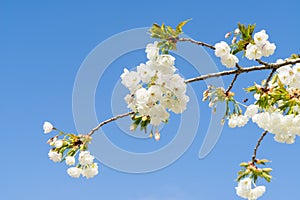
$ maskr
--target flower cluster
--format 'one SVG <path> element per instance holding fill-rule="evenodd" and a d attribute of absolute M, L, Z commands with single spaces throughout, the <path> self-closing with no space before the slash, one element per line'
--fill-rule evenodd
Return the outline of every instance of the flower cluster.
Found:
<path fill-rule="evenodd" d="M 266 190 L 265 186 L 254 186 L 256 187 L 252 188 L 252 179 L 248 178 L 243 178 L 245 179 L 240 180 L 237 187 L 235 188 L 236 190 L 236 194 L 241 197 L 250 200 L 255 200 L 260 197 L 264 194 Z"/>
<path fill-rule="evenodd" d="M 215 54 L 216 56 L 221 58 L 221 63 L 228 68 L 234 68 L 237 62 L 238 64 L 239 60 L 236 56 L 231 53 L 231 49 L 229 45 L 226 42 L 222 41 L 215 45 Z"/>
<path fill-rule="evenodd" d="M 228 121 L 228 125 L 230 128 L 241 127 L 245 126 L 248 122 L 248 120 L 249 120 L 247 116 L 243 115 L 242 115 L 235 114 L 231 115 Z"/>
<path fill-rule="evenodd" d="M 94 158 L 95 157 L 91 155 L 90 152 L 86 151 L 81 151 L 79 155 L 79 164 L 75 167 L 70 167 L 67 171 L 67 172 L 70 176 L 74 178 L 79 178 L 81 174 L 82 176 L 87 178 L 91 178 L 98 174 L 98 164 L 93 162 Z M 68 161 L 66 156 L 66 164 L 69 165 L 68 162 Z M 73 162 L 72 161 L 71 165 L 75 164 L 75 159 L 73 164 Z"/>
<path fill-rule="evenodd" d="M 283 84 L 290 88 L 293 88 L 300 89 L 300 64 L 298 63 L 293 66 L 289 65 L 284 66 L 278 69 L 277 68 L 278 76 L 278 77 Z M 277 63 L 281 63 L 285 61 L 282 60 L 277 60 Z"/>
<path fill-rule="evenodd" d="M 176 69 L 174 65 L 175 58 L 168 54 L 161 54 L 156 42 L 153 44 L 148 44 L 145 51 L 149 60 L 145 64 L 143 63 L 138 66 L 136 71 L 128 71 L 126 68 L 121 76 L 122 84 L 130 90 L 130 94 L 126 95 L 125 100 L 131 110 L 136 113 L 132 119 L 134 120 L 133 129 L 135 129 L 140 124 L 143 129 L 149 124 L 156 126 L 160 125 L 163 121 L 165 124 L 168 120 L 170 115 L 166 110 L 170 110 L 176 114 L 181 113 L 185 110 L 189 98 L 186 94 L 186 85 L 183 78 L 179 74 L 175 74 Z"/>
<path fill-rule="evenodd" d="M 268 88 L 265 88 L 257 84 L 254 86 L 248 88 L 247 90 L 255 93 L 254 96 L 257 100 L 256 103 L 260 111 L 259 114 L 257 108 L 252 112 L 252 121 L 258 125 L 261 128 L 271 133 L 276 134 L 274 138 L 276 142 L 291 144 L 295 142 L 296 135 L 300 135 L 300 83 L 299 79 L 300 75 L 300 65 L 298 64 L 292 66 L 284 66 L 278 69 L 277 70 L 277 74 L 275 75 L 270 83 Z M 283 63 L 283 59 L 276 62 L 279 63 Z"/>
<path fill-rule="evenodd" d="M 87 144 L 91 141 L 91 137 L 87 135 L 82 135 L 66 134 L 60 130 L 59 133 L 47 141 L 48 144 L 53 147 L 48 154 L 49 159 L 55 162 L 60 162 L 65 161 L 66 165 L 71 166 L 76 165 L 76 160 L 75 158 L 77 153 L 80 152 L 78 158 L 78 163 L 76 166 L 68 168 L 67 172 L 70 176 L 74 178 L 79 178 L 81 174 L 82 176 L 87 178 L 91 178 L 98 174 L 98 167 L 97 163 L 94 163 L 94 158 L 87 149 Z M 59 130 L 54 128 L 52 124 L 46 121 L 43 126 L 44 133 L 49 133 L 53 130 Z M 58 138 L 63 135 L 63 138 Z"/>
<path fill-rule="evenodd" d="M 254 34 L 254 44 L 250 43 L 248 44 L 246 48 L 246 52 L 245 56 L 250 60 L 260 59 L 263 56 L 268 57 L 273 54 L 276 48 L 275 44 L 268 41 L 269 36 L 267 35 L 265 30 L 261 30 L 261 31 Z"/>
<path fill-rule="evenodd" d="M 241 127 L 245 126 L 248 123 L 249 119 L 250 118 L 254 116 L 258 111 L 258 106 L 253 104 L 248 106 L 244 114 L 245 115 L 239 114 L 235 114 L 231 115 L 228 121 L 228 125 L 230 128 Z"/>

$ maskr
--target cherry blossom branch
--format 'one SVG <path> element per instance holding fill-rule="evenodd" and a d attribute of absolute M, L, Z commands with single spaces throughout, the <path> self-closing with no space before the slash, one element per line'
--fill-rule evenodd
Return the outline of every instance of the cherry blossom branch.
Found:
<path fill-rule="evenodd" d="M 212 73 L 196 77 L 185 80 L 185 83 L 189 83 L 198 81 L 205 80 L 211 78 L 225 76 L 233 74 L 238 74 L 246 73 L 254 71 L 264 70 L 275 69 L 275 70 L 283 66 L 289 65 L 291 64 L 293 65 L 297 63 L 300 63 L 300 58 L 295 59 L 287 60 L 281 63 L 268 63 L 264 62 L 265 64 L 259 66 L 255 66 L 251 67 L 243 68 L 232 70 L 225 71 L 214 73 Z"/>
<path fill-rule="evenodd" d="M 273 75 L 276 71 L 276 69 L 274 68 L 269 75 L 266 80 L 265 87 L 265 89 L 267 89 L 269 82 L 270 82 Z"/>
<path fill-rule="evenodd" d="M 199 41 L 194 40 L 190 38 L 180 38 L 176 41 L 185 42 L 190 42 L 194 44 L 207 47 L 213 50 L 215 50 L 215 47 L 212 45 Z"/>
<path fill-rule="evenodd" d="M 132 111 L 127 113 L 121 114 L 106 120 L 100 123 L 87 134 L 89 136 L 93 135 L 98 129 L 99 131 L 99 128 L 106 124 L 114 121 L 121 118 L 134 114 L 134 112 Z"/>
<path fill-rule="evenodd" d="M 253 166 L 256 160 L 257 152 L 257 151 L 262 141 L 266 135 L 267 135 L 268 131 L 264 131 L 258 140 L 253 152 L 252 158 L 252 162 Z"/>
<path fill-rule="evenodd" d="M 288 60 L 281 63 L 267 63 L 260 60 L 256 61 L 264 64 L 263 65 L 244 68 L 240 67 L 234 70 L 222 71 L 223 72 L 212 73 L 192 78 L 185 80 L 185 83 L 190 83 L 208 79 L 211 78 L 224 76 L 228 75 L 235 74 L 235 76 L 231 83 L 226 91 L 227 92 L 229 92 L 232 88 L 239 74 L 251 72 L 253 71 L 266 70 L 272 69 L 272 71 L 267 79 L 268 83 L 274 73 L 278 68 L 286 65 L 300 63 L 300 58 L 296 59 L 290 60 Z M 121 118 L 134 114 L 133 110 L 132 112 L 124 113 L 108 119 L 100 123 L 88 133 L 89 136 L 93 135 L 99 128 L 106 124 Z M 202 45 L 203 44 L 201 42 L 197 42 L 200 44 L 198 45 Z M 202 46 L 206 46 L 208 44 L 203 43 L 204 45 Z M 193 40 L 191 39 L 191 41 L 195 41 Z"/>
<path fill-rule="evenodd" d="M 232 88 L 234 84 L 237 79 L 237 78 L 239 75 L 239 73 L 236 73 L 232 81 L 229 86 L 225 92 L 225 94 L 229 94 L 228 93 Z"/>

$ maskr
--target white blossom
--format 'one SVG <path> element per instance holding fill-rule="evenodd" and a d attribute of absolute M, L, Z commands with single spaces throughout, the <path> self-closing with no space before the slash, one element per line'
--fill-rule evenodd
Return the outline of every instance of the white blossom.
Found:
<path fill-rule="evenodd" d="M 84 177 L 88 178 L 86 179 L 92 178 L 96 175 L 98 174 L 98 167 L 97 163 L 92 163 L 94 164 L 87 166 L 89 167 L 85 167 L 82 171 L 83 178 Z"/>
<path fill-rule="evenodd" d="M 145 64 L 143 63 L 141 64 L 137 67 L 137 72 L 143 82 L 150 82 L 151 78 L 155 75 L 155 71 Z"/>
<path fill-rule="evenodd" d="M 262 56 L 263 55 L 261 49 L 257 46 L 252 44 L 248 44 L 246 48 L 246 53 L 245 55 L 249 60 L 260 59 Z"/>
<path fill-rule="evenodd" d="M 75 160 L 74 156 L 66 156 L 65 161 L 66 165 L 71 166 L 75 164 Z"/>
<path fill-rule="evenodd" d="M 184 95 L 180 97 L 173 101 L 174 105 L 173 103 L 171 110 L 175 113 L 178 114 L 184 112 L 182 111 L 186 110 L 187 102 L 189 102 L 189 97 L 186 95 Z"/>
<path fill-rule="evenodd" d="M 93 163 L 94 158 L 95 157 L 91 155 L 89 151 L 81 151 L 79 155 L 79 163 L 82 165 L 89 165 Z"/>
<path fill-rule="evenodd" d="M 268 57 L 271 55 L 273 55 L 275 51 L 276 47 L 277 46 L 273 43 L 268 42 L 270 41 L 266 41 L 262 47 L 261 50 L 263 56 Z"/>
<path fill-rule="evenodd" d="M 54 146 L 57 148 L 61 148 L 63 145 L 63 140 L 57 140 L 54 142 Z"/>
<path fill-rule="evenodd" d="M 244 114 L 246 116 L 250 118 L 254 116 L 258 111 L 258 106 L 253 104 L 252 104 L 248 106 Z"/>
<path fill-rule="evenodd" d="M 147 54 L 147 58 L 150 60 L 155 60 L 159 54 L 159 48 L 157 46 L 158 42 L 156 40 L 153 44 L 149 44 L 146 46 L 146 50 L 145 51 Z"/>
<path fill-rule="evenodd" d="M 128 69 L 125 68 L 124 71 L 124 73 L 120 76 L 122 80 L 122 84 L 126 87 L 131 91 L 135 89 L 139 83 L 141 79 L 140 78 L 137 72 L 133 71 L 130 71 L 129 73 Z"/>
<path fill-rule="evenodd" d="M 162 122 L 168 120 L 169 116 L 169 114 L 164 107 L 161 104 L 157 105 L 158 104 L 154 105 L 151 109 L 150 108 L 149 115 L 151 119 L 150 123 L 155 126 L 157 126 Z"/>
<path fill-rule="evenodd" d="M 258 186 L 252 189 L 252 179 L 248 178 L 243 178 L 245 179 L 240 180 L 238 184 L 238 187 L 234 188 L 236 189 L 236 194 L 241 197 L 250 200 L 255 200 L 262 196 L 265 192 L 266 190 L 265 186 Z"/>
<path fill-rule="evenodd" d="M 228 68 L 234 68 L 236 64 L 237 62 L 238 64 L 239 60 L 236 56 L 232 54 L 228 54 L 228 55 L 221 58 L 221 63 Z"/>
<path fill-rule="evenodd" d="M 262 45 L 268 40 L 269 36 L 267 35 L 265 30 L 261 30 L 261 31 L 254 34 L 254 38 L 255 44 L 260 45 Z"/>
<path fill-rule="evenodd" d="M 43 128 L 45 134 L 49 133 L 54 129 L 53 125 L 49 122 L 46 121 L 45 123 L 44 121 Z"/>
<path fill-rule="evenodd" d="M 248 117 L 243 115 L 240 115 L 235 114 L 231 115 L 228 121 L 228 125 L 230 128 L 234 128 L 238 126 L 238 127 L 242 127 L 246 125 L 248 121 Z"/>
<path fill-rule="evenodd" d="M 82 172 L 82 169 L 77 167 L 72 167 L 67 170 L 68 175 L 74 178 L 79 178 Z"/>
<path fill-rule="evenodd" d="M 216 44 L 215 45 L 215 54 L 217 57 L 221 57 L 221 58 L 225 56 L 229 56 L 227 55 L 230 54 L 230 48 L 228 44 L 226 42 L 222 41 Z"/>
<path fill-rule="evenodd" d="M 168 54 L 161 54 L 163 55 L 159 55 L 157 59 L 157 64 L 158 62 L 159 66 L 164 67 L 173 67 L 175 59 L 172 55 Z"/>
<path fill-rule="evenodd" d="M 156 101 L 161 100 L 163 94 L 162 87 L 158 85 L 154 85 L 150 87 L 149 88 L 147 91 L 148 94 L 147 95 L 151 101 L 153 103 L 158 102 Z"/>
<path fill-rule="evenodd" d="M 54 162 L 61 162 L 62 158 L 62 154 L 52 150 L 53 149 L 51 149 L 48 154 L 49 159 L 53 161 Z"/>
<path fill-rule="evenodd" d="M 137 67 L 137 71 L 128 71 L 126 68 L 121 76 L 122 80 L 122 84 L 130 90 L 130 94 L 127 94 L 124 99 L 130 109 L 146 119 L 150 118 L 150 125 L 156 126 L 166 122 L 169 118 L 170 115 L 168 111 L 172 111 L 175 113 L 182 113 L 186 108 L 189 98 L 186 94 L 186 84 L 183 79 L 179 74 L 175 74 L 176 70 L 174 65 L 175 59 L 171 54 L 160 54 L 156 44 L 148 44 L 146 50 L 147 56 L 149 60 L 145 64 L 141 64 Z"/>

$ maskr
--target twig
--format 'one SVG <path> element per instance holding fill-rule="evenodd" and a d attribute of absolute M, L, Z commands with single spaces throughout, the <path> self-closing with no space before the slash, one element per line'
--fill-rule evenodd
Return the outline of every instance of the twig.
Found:
<path fill-rule="evenodd" d="M 99 128 L 106 124 L 121 118 L 134 114 L 134 112 L 132 111 L 127 113 L 121 114 L 111 118 L 104 121 L 99 124 L 88 133 L 87 135 L 91 136 L 92 135 L 98 130 L 99 130 Z"/>
<path fill-rule="evenodd" d="M 240 73 L 249 73 L 247 72 L 262 70 L 275 69 L 275 70 L 281 67 L 286 65 L 300 63 L 300 58 L 296 58 L 298 59 L 288 60 L 281 63 L 267 63 L 264 65 L 250 67 L 233 70 L 224 71 L 220 72 L 203 75 L 198 77 L 192 78 L 185 80 L 185 83 L 189 83 L 198 81 L 203 80 L 209 79 L 210 78 L 223 76 Z"/>
<path fill-rule="evenodd" d="M 228 93 L 232 88 L 235 82 L 236 81 L 239 74 L 240 73 L 236 73 L 232 81 L 229 86 L 225 92 L 226 95 L 228 95 Z"/>
<path fill-rule="evenodd" d="M 215 50 L 215 47 L 212 45 L 202 42 L 194 40 L 190 38 L 180 38 L 176 41 L 185 42 L 187 41 L 198 45 L 207 47 L 213 50 Z"/>
<path fill-rule="evenodd" d="M 256 160 L 257 152 L 257 151 L 262 141 L 266 135 L 267 135 L 268 131 L 264 131 L 258 140 L 256 146 L 255 146 L 252 158 L 252 162 L 253 166 Z"/>
<path fill-rule="evenodd" d="M 271 81 L 271 79 L 273 75 L 276 71 L 276 69 L 274 68 L 269 75 L 266 80 L 265 87 L 264 89 L 267 89 L 268 86 L 270 81 Z"/>

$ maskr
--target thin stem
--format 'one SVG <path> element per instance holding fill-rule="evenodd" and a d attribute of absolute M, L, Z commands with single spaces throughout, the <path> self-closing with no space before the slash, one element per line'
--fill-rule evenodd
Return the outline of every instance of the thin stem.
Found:
<path fill-rule="evenodd" d="M 215 50 L 215 47 L 212 45 L 199 41 L 194 40 L 190 38 L 180 38 L 176 41 L 185 42 L 187 41 L 198 45 L 207 47 L 213 50 Z"/>
<path fill-rule="evenodd" d="M 225 92 L 225 94 L 229 95 L 228 94 L 228 93 L 232 88 L 235 82 L 236 81 L 238 76 L 239 76 L 239 73 L 236 73 L 232 81 L 229 86 Z"/>
<path fill-rule="evenodd" d="M 132 111 L 127 113 L 121 114 L 111 118 L 104 121 L 99 124 L 88 133 L 89 136 L 93 135 L 98 129 L 99 131 L 99 128 L 106 124 L 121 118 L 134 114 L 134 112 Z"/>
<path fill-rule="evenodd" d="M 257 151 L 262 141 L 266 135 L 267 135 L 268 131 L 264 131 L 258 140 L 256 145 L 254 149 L 254 151 L 252 157 L 252 163 L 254 166 L 255 160 L 256 162 Z"/>
<path fill-rule="evenodd" d="M 276 71 L 276 69 L 274 68 L 269 75 L 266 80 L 265 87 L 266 90 L 268 86 L 270 81 L 271 81 L 271 79 L 273 75 Z"/>

